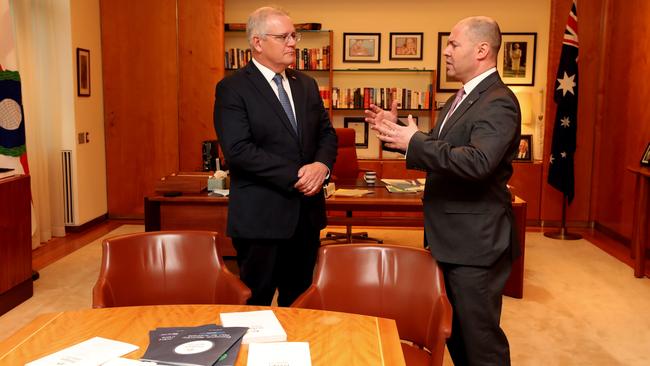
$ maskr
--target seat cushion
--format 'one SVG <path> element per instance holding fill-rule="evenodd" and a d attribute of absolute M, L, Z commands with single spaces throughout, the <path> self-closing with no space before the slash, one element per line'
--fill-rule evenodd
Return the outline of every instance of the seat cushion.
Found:
<path fill-rule="evenodd" d="M 407 366 L 429 366 L 431 363 L 431 355 L 426 351 L 417 347 L 415 347 L 405 343 L 401 343 L 403 354 L 404 354 L 405 362 Z"/>

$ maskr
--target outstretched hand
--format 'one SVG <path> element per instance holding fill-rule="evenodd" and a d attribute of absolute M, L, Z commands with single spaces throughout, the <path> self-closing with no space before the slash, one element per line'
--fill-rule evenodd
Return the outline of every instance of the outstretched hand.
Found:
<path fill-rule="evenodd" d="M 418 130 L 418 128 L 413 119 L 412 115 L 408 115 L 408 124 L 405 126 L 400 125 L 388 119 L 384 119 L 377 123 L 372 124 L 371 128 L 377 132 L 376 134 L 379 139 L 385 143 L 387 147 L 404 151 L 407 151 L 409 143 L 412 137 Z"/>
<path fill-rule="evenodd" d="M 374 104 L 370 104 L 370 108 L 364 111 L 365 115 L 365 121 L 372 126 L 386 119 L 393 122 L 397 122 L 397 100 L 393 100 L 390 111 L 386 111 Z"/>

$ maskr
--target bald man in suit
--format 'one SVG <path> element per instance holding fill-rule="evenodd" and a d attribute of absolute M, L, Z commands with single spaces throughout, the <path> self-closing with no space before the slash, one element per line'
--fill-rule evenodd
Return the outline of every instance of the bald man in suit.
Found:
<path fill-rule="evenodd" d="M 504 84 L 496 71 L 496 61 L 501 42 L 501 35 L 497 22 L 487 17 L 465 18 L 453 27 L 445 51 L 447 74 L 462 82 L 462 88 L 450 98 L 440 113 L 435 128 L 428 133 L 420 132 L 410 117 L 406 126 L 398 125 L 395 105 L 389 113 L 373 105 L 366 113 L 366 119 L 388 147 L 405 151 L 407 168 L 425 170 L 427 175 L 423 200 L 425 219 L 425 243 L 443 270 L 447 292 L 454 311 L 451 337 L 447 345 L 455 365 L 510 365 L 509 345 L 505 334 L 500 327 L 503 288 L 510 273 L 513 259 L 519 255 L 511 204 L 511 195 L 506 185 L 512 174 L 512 161 L 517 154 L 520 135 L 520 110 L 516 97 Z"/>
<path fill-rule="evenodd" d="M 315 80 L 300 72 L 287 68 L 295 59 L 295 47 L 300 37 L 287 13 L 277 8 L 265 7 L 255 10 L 250 16 L 246 27 L 253 58 L 244 68 L 225 78 L 217 84 L 214 114 L 215 128 L 225 157 L 230 167 L 231 181 L 227 229 L 237 253 L 241 279 L 253 292 L 248 304 L 270 305 L 277 288 L 279 306 L 289 306 L 310 284 L 319 246 L 319 231 L 326 226 L 325 202 L 322 187 L 334 163 L 337 151 L 337 138 L 321 99 Z"/>

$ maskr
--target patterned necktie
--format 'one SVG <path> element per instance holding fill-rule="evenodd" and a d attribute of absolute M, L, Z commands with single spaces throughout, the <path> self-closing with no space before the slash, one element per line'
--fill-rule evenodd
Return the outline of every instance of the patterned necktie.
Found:
<path fill-rule="evenodd" d="M 288 95 L 285 90 L 282 83 L 282 74 L 276 74 L 273 78 L 273 80 L 276 84 L 278 88 L 279 99 L 282 106 L 286 114 L 290 121 L 295 132 L 298 133 L 297 125 L 295 117 L 289 99 Z"/>
<path fill-rule="evenodd" d="M 443 122 L 439 131 L 439 137 L 440 135 L 444 126 L 446 122 L 453 113 L 462 100 L 464 95 L 465 95 L 465 91 L 463 87 L 461 87 L 457 92 L 454 100 Z"/>

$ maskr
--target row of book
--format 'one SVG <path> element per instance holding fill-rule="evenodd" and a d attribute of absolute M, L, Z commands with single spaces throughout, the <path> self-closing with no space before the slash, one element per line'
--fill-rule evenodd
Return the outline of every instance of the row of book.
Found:
<path fill-rule="evenodd" d="M 289 67 L 301 70 L 329 70 L 331 65 L 330 60 L 330 46 L 328 45 L 321 48 L 297 48 L 295 63 Z M 232 48 L 225 52 L 225 69 L 238 69 L 245 66 L 252 59 L 252 54 L 250 49 Z"/>
<path fill-rule="evenodd" d="M 427 90 L 414 90 L 394 87 L 390 88 L 373 88 L 369 87 L 357 88 L 343 88 L 333 87 L 331 94 L 331 99 L 327 103 L 332 103 L 332 107 L 336 109 L 364 109 L 369 108 L 370 104 L 374 104 L 384 109 L 389 109 L 395 99 L 398 101 L 398 109 L 418 109 L 427 110 L 431 108 L 432 86 L 431 84 Z"/>

